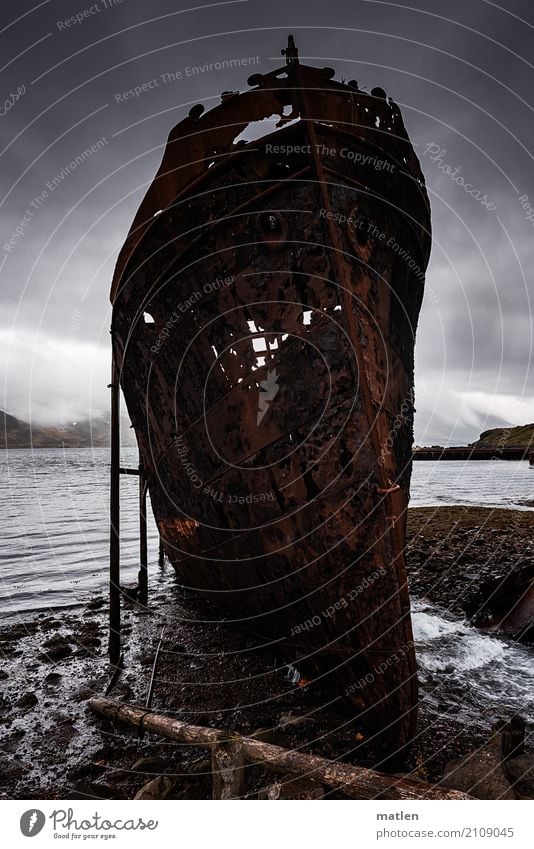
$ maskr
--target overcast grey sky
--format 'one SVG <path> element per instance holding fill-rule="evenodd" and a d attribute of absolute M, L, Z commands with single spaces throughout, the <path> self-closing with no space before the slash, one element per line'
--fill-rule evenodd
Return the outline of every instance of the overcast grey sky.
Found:
<path fill-rule="evenodd" d="M 338 79 L 357 78 L 361 87 L 381 86 L 398 102 L 425 173 L 432 206 L 434 241 L 416 347 L 416 440 L 421 443 L 473 440 L 486 426 L 534 421 L 533 381 L 530 366 L 534 211 L 529 222 L 527 202 L 534 208 L 534 170 L 532 166 L 532 119 L 534 8 L 528 0 L 509 0 L 502 6 L 482 0 L 407 0 L 406 4 L 360 0 L 238 0 L 221 3 L 121 0 L 56 0 L 11 2 L 2 2 L 2 105 L 0 109 L 2 202 L 0 351 L 5 378 L 2 407 L 16 415 L 39 422 L 81 418 L 108 410 L 110 290 L 114 262 L 137 207 L 158 166 L 169 129 L 186 115 L 192 103 L 215 106 L 222 90 L 246 88 L 247 68 L 187 75 L 187 68 L 225 59 L 259 56 L 259 73 L 282 65 L 280 53 L 289 32 L 294 32 L 303 63 L 334 66 Z M 121 91 L 155 80 L 140 96 L 120 102 Z M 68 163 L 93 144 L 98 148 L 83 164 L 71 170 Z M 445 172 L 447 165 L 473 187 L 471 195 Z M 163 82 L 162 75 L 179 72 L 182 78 Z M 67 26 L 66 19 L 78 15 L 81 19 Z"/>

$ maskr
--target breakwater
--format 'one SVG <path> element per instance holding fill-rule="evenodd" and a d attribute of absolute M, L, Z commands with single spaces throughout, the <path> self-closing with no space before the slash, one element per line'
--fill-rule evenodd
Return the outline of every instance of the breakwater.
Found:
<path fill-rule="evenodd" d="M 459 447 L 448 447 L 435 446 L 429 447 L 416 448 L 413 453 L 414 460 L 528 460 L 529 450 L 524 448 L 502 448 L 497 446 L 484 448 L 475 448 L 471 446 Z"/>

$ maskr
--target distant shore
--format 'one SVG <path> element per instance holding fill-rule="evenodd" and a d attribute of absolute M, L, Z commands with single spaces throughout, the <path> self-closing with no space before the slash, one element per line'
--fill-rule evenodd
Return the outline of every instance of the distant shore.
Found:
<path fill-rule="evenodd" d="M 491 461 L 498 460 L 509 461 L 529 460 L 529 454 L 531 450 L 524 448 L 504 448 L 497 446 L 483 448 L 479 448 L 471 446 L 455 447 L 445 447 L 437 446 L 435 447 L 419 447 L 414 450 L 413 455 L 413 459 L 417 461 L 444 460 L 454 460 L 458 461 L 473 460 L 484 460 Z"/>

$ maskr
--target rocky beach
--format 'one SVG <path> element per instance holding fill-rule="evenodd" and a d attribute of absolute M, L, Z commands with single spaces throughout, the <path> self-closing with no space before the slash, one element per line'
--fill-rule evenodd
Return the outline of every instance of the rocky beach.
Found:
<path fill-rule="evenodd" d="M 410 572 L 410 588 L 413 595 L 423 597 L 457 615 L 466 617 L 479 627 L 507 633 L 519 640 L 533 641 L 534 601 L 528 592 L 534 581 L 534 568 L 533 515 L 532 511 L 451 506 L 436 508 L 416 508 L 409 511 L 409 538 L 407 544 L 407 554 Z M 509 611 L 514 611 L 514 616 L 504 618 Z"/>
<path fill-rule="evenodd" d="M 1 626 L 0 776 L 2 797 L 66 799 L 91 798 L 211 798 L 211 768 L 207 750 L 166 741 L 96 717 L 87 707 L 90 697 L 105 695 L 141 706 L 146 706 L 157 652 L 158 658 L 150 707 L 190 723 L 240 732 L 258 739 L 353 764 L 371 765 L 364 729 L 340 701 L 261 646 L 253 634 L 242 632 L 219 616 L 206 602 L 183 595 L 169 567 L 152 576 L 148 608 L 126 601 L 123 618 L 124 668 L 111 684 L 107 656 L 107 599 L 98 596 L 79 609 L 42 613 L 31 619 Z M 409 512 L 407 548 L 420 671 L 421 693 L 419 728 L 407 769 L 411 778 L 439 783 L 454 766 L 456 778 L 445 778 L 445 784 L 465 790 L 480 759 L 495 757 L 495 721 L 512 719 L 513 709 L 505 681 L 493 704 L 481 704 L 480 691 L 469 693 L 469 676 L 455 660 L 427 655 L 435 626 L 447 637 L 447 629 L 483 654 L 488 645 L 499 659 L 499 646 L 528 661 L 532 634 L 523 607 L 520 629 L 516 620 L 502 616 L 522 598 L 533 577 L 532 512 L 469 507 L 413 508 Z M 496 796 L 534 797 L 533 727 L 527 715 L 526 753 L 497 772 L 501 781 L 494 787 L 481 786 L 482 799 Z M 247 793 L 252 799 L 265 793 L 274 778 L 261 767 L 247 770 Z M 299 782 L 284 782 L 284 795 L 298 798 Z M 467 773 L 458 770 L 458 760 L 476 750 Z M 328 798 L 343 798 L 342 794 L 329 792 Z M 525 712 L 532 696 L 525 693 Z M 482 678 L 493 661 L 488 657 Z"/>

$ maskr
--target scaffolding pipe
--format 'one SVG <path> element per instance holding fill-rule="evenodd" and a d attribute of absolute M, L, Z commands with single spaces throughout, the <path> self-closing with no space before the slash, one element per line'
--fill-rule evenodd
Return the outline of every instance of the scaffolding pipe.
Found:
<path fill-rule="evenodd" d="M 139 465 L 139 521 L 140 543 L 140 568 L 138 576 L 139 600 L 142 604 L 146 604 L 148 600 L 148 559 L 147 536 L 147 519 L 146 514 L 147 492 L 147 480 L 142 465 Z"/>
<path fill-rule="evenodd" d="M 111 457 L 110 480 L 110 546 L 109 597 L 109 658 L 112 665 L 117 666 L 120 661 L 121 649 L 120 626 L 120 478 L 120 396 L 119 371 L 112 354 L 111 399 Z"/>

